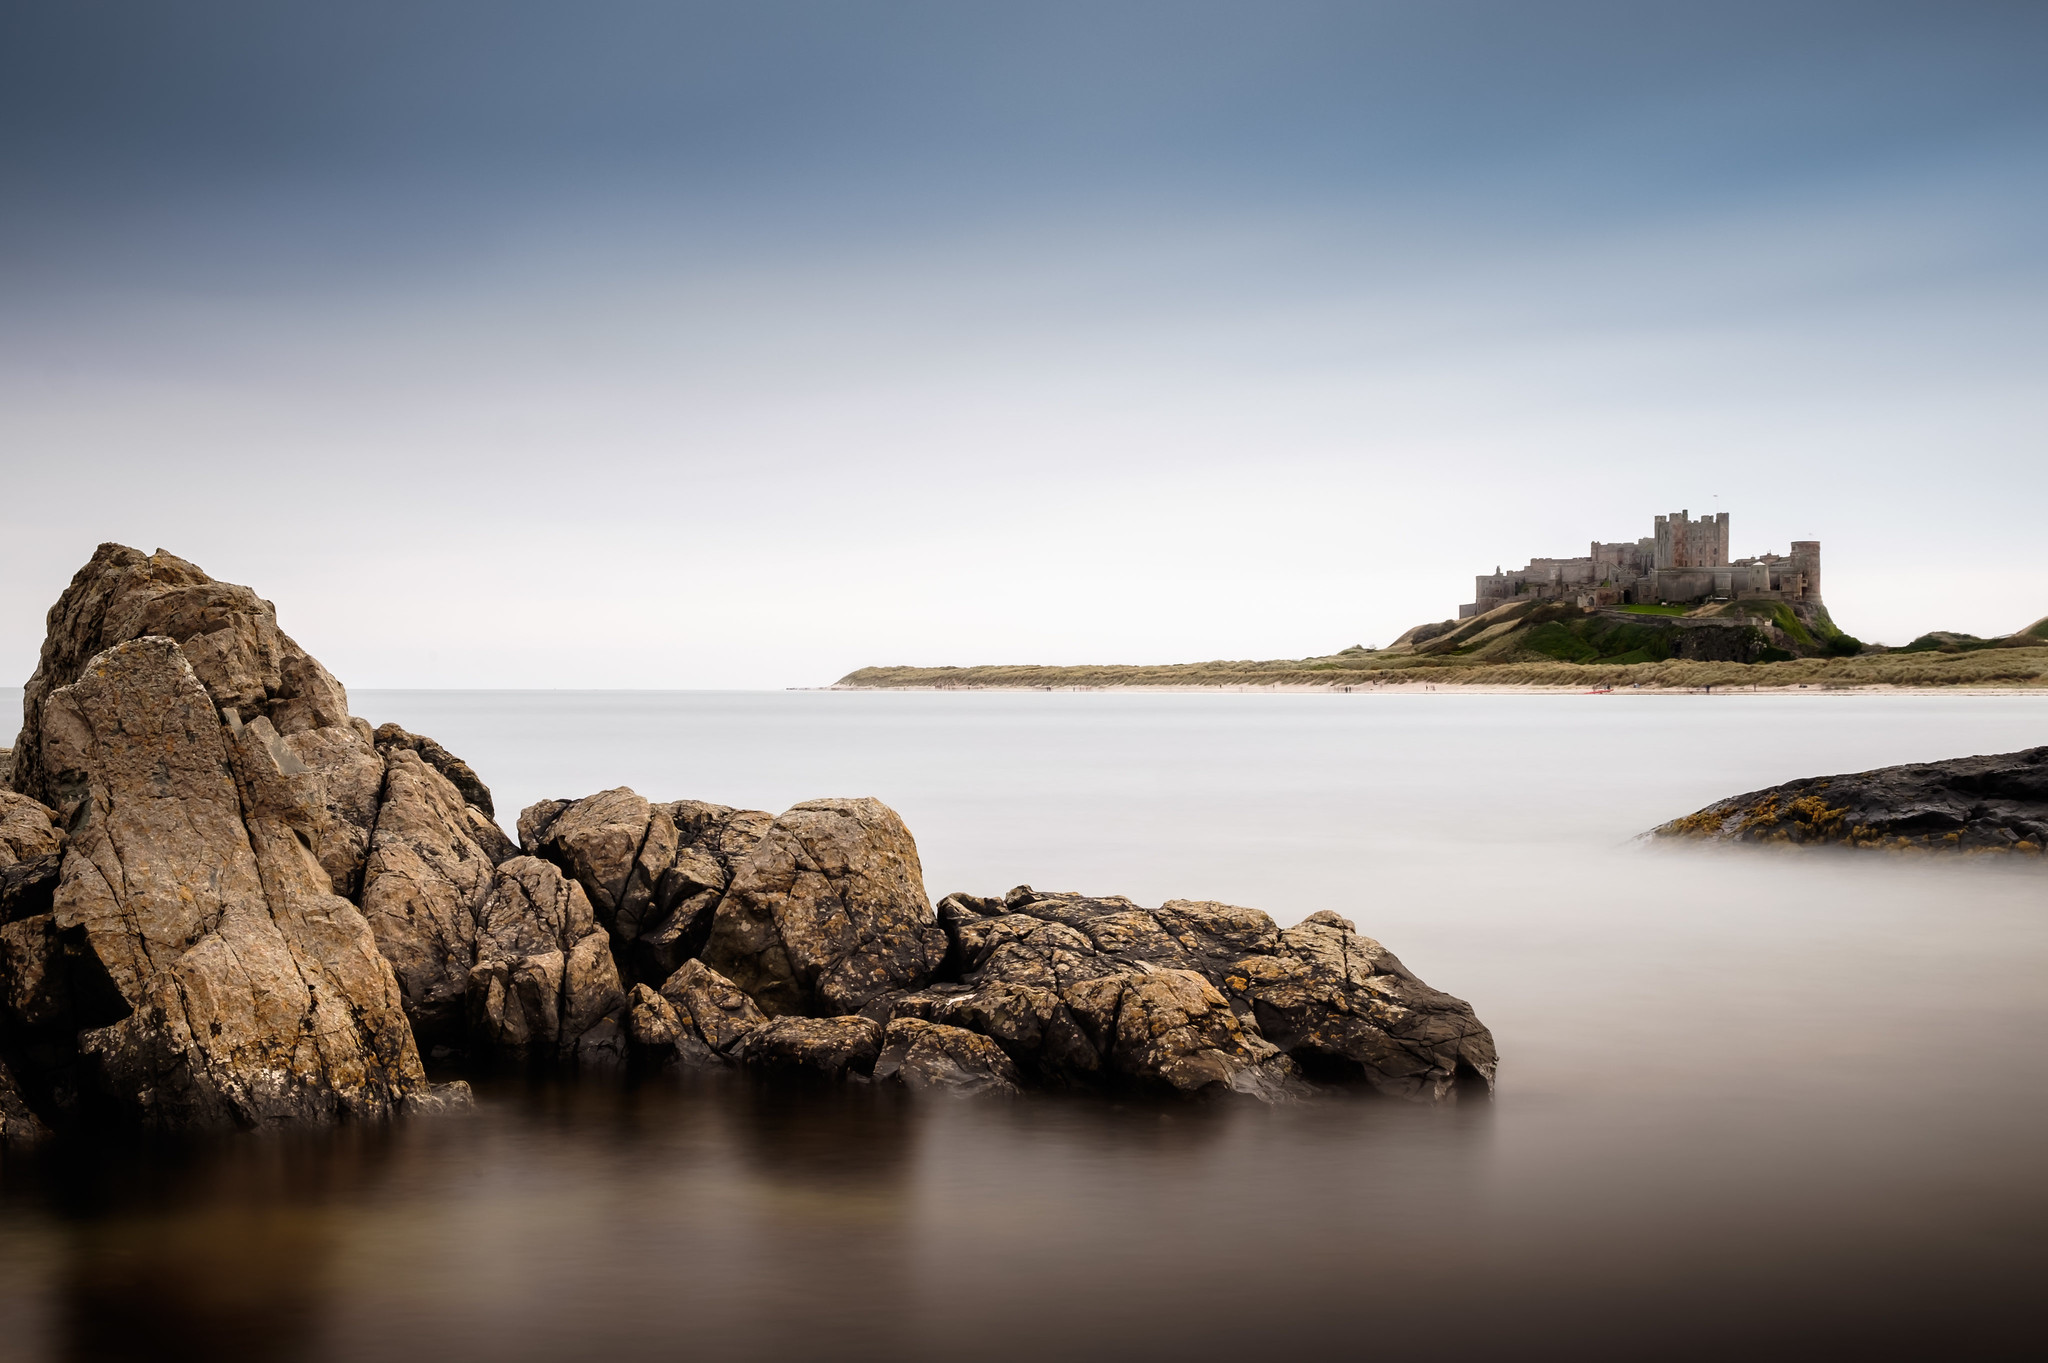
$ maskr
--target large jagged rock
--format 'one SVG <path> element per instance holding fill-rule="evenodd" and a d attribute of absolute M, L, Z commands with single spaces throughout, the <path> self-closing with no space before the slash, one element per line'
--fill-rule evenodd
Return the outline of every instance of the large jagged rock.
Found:
<path fill-rule="evenodd" d="M 1041 1083 L 1133 1085 L 1184 1092 L 1227 1091 L 1279 1102 L 1305 1093 L 1298 1071 L 1305 1066 L 1318 1078 L 1356 1080 L 1401 1096 L 1441 1099 L 1454 1095 L 1460 1077 L 1490 1085 L 1497 1065 L 1491 1035 L 1462 1002 L 1424 986 L 1382 947 L 1326 912 L 1284 931 L 1256 909 L 1180 899 L 1146 911 L 1126 899 L 1040 893 L 1020 886 L 1001 900 L 954 894 L 938 911 L 951 943 L 950 965 L 961 981 L 878 1000 L 869 1012 L 923 1018 L 986 1034 Z"/>
<path fill-rule="evenodd" d="M 702 958 L 750 994 L 768 1015 L 853 1013 L 887 992 L 920 988 L 945 959 L 947 945 L 925 893 L 915 843 L 897 815 L 877 800 L 822 799 L 797 805 L 777 818 L 740 868 L 716 910 Z"/>
<path fill-rule="evenodd" d="M 1895 766 L 1857 773 L 1799 780 L 1723 800 L 1652 830 L 1652 837 L 1740 843 L 1802 844 L 1899 851 L 1951 851 L 2039 856 L 2048 848 L 2048 746 L 2018 752 Z"/>
<path fill-rule="evenodd" d="M 449 781 L 467 805 L 477 809 L 487 821 L 496 817 L 492 793 L 469 765 L 431 738 L 408 731 L 393 722 L 378 726 L 374 733 L 374 744 L 377 751 L 388 759 L 393 752 L 402 750 L 414 752 L 428 765 Z M 504 837 L 500 829 L 497 836 Z"/>
<path fill-rule="evenodd" d="M 79 679 L 90 660 L 114 646 L 149 636 L 172 639 L 239 742 L 244 731 L 268 756 L 268 796 L 288 807 L 287 821 L 329 875 L 332 892 L 352 899 L 357 892 L 384 769 L 367 725 L 349 717 L 345 689 L 277 626 L 274 607 L 246 587 L 214 581 L 196 566 L 160 550 L 149 557 L 125 546 L 104 544 L 53 605 L 37 669 L 25 687 L 23 728 L 16 744 L 12 788 L 57 808 L 65 805 L 46 763 L 42 733 L 46 699 Z"/>
<path fill-rule="evenodd" d="M 1352 922 L 1330 911 L 1320 911 L 1278 934 L 1278 943 L 1270 950 L 1246 955 L 1219 971 L 1223 994 L 1255 1023 L 1265 1038 L 1289 1054 L 1312 1078 L 1363 1079 L 1382 1092 L 1434 1101 L 1450 1097 L 1461 1080 L 1473 1079 L 1492 1087 L 1498 1064 L 1493 1038 L 1467 1003 L 1424 984 L 1376 940 L 1358 935 Z"/>
<path fill-rule="evenodd" d="M 416 1036 L 422 1045 L 462 1045 L 465 1035 L 469 974 L 477 959 L 479 916 L 493 887 L 497 866 L 517 852 L 483 812 L 466 802 L 458 788 L 414 749 L 394 746 L 389 752 L 382 799 L 365 869 L 362 908 L 383 954 L 393 965 Z"/>
<path fill-rule="evenodd" d="M 839 1082 L 855 1075 L 865 1079 L 874 1069 L 880 1050 L 883 1028 L 871 1019 L 857 1015 L 813 1018 L 792 1015 L 772 1019 L 749 1033 L 737 1050 L 740 1059 L 751 1068 L 788 1075 L 804 1074 Z"/>
<path fill-rule="evenodd" d="M 48 1099 L 109 1108 L 125 1119 L 165 1128 L 248 1126 L 383 1115 L 428 1090 L 391 970 L 357 908 L 334 893 L 336 872 L 318 857 L 333 809 L 308 799 L 319 788 L 265 713 L 224 729 L 213 697 L 175 640 L 153 634 L 118 644 L 86 660 L 68 684 L 48 686 L 48 664 L 70 657 L 65 640 L 47 644 L 25 730 L 34 782 L 71 831 L 49 921 L 17 923 L 8 958 L 12 995 L 29 976 L 64 976 L 42 992 L 77 1011 L 28 1030 L 75 1027 L 76 1072 L 45 1077 Z M 249 705 L 263 704 L 248 658 L 279 659 L 278 640 L 235 616 L 200 649 L 229 695 Z M 277 712 L 296 714 L 313 703 L 299 692 L 276 701 Z M 301 655 L 291 674 L 303 681 L 325 675 Z M 69 591 L 51 618 L 68 620 Z M 197 571 L 173 559 L 179 577 Z"/>
<path fill-rule="evenodd" d="M 701 950 L 709 934 L 715 910 L 737 870 L 773 822 L 772 815 L 690 800 L 655 805 L 623 786 L 578 800 L 544 800 L 523 811 L 519 821 L 520 842 L 527 853 L 548 859 L 584 887 L 601 922 L 611 934 L 619 960 L 631 979 L 657 986 Z"/>
<path fill-rule="evenodd" d="M 876 1083 L 893 1083 L 917 1092 L 938 1092 L 963 1096 L 994 1094 L 1013 1096 L 1021 1092 L 1019 1074 L 1007 1054 L 989 1038 L 961 1028 L 905 1017 L 892 1020 L 885 1029 L 873 1076 Z"/>
<path fill-rule="evenodd" d="M 624 995 L 604 930 L 598 924 L 582 887 L 545 860 L 520 855 L 499 866 L 476 920 L 475 966 L 467 973 L 468 1038 L 472 1047 L 591 1065 L 613 1064 L 624 1057 Z"/>
<path fill-rule="evenodd" d="M 699 961 L 689 961 L 676 971 L 658 993 L 644 984 L 635 985 L 629 1000 L 628 1035 L 634 1046 L 660 1063 L 674 1063 L 701 1068 L 723 1067 L 735 1063 L 746 1036 L 768 1021 L 749 996 Z"/>

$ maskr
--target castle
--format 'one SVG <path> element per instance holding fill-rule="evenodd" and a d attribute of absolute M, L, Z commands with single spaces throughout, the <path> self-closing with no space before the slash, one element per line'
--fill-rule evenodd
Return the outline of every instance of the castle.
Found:
<path fill-rule="evenodd" d="M 1568 601 L 1583 608 L 1632 604 L 1695 604 L 1713 600 L 1761 599 L 1820 604 L 1820 542 L 1793 541 L 1788 555 L 1768 554 L 1730 561 L 1729 515 L 1725 511 L 1696 521 L 1683 511 L 1655 517 L 1654 535 L 1631 543 L 1592 543 L 1588 557 L 1534 559 L 1523 569 L 1477 576 L 1475 602 L 1459 607 L 1460 619 L 1475 617 L 1510 602 L 1546 599 Z"/>

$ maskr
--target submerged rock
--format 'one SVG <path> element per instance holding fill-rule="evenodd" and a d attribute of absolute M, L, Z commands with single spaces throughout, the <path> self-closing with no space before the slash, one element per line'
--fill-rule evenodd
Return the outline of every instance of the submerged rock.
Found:
<path fill-rule="evenodd" d="M 1726 799 L 1653 829 L 1651 837 L 1725 842 L 1823 845 L 1902 851 L 1948 851 L 2041 855 L 2048 846 L 2048 746 L 2019 752 L 1895 766 L 1858 773 L 1803 779 Z"/>

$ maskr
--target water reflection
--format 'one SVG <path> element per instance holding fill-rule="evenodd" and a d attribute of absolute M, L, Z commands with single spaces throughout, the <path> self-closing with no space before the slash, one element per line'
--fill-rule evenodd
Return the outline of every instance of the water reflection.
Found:
<path fill-rule="evenodd" d="M 614 747 L 599 743 L 611 699 L 529 699 L 466 735 L 460 696 L 441 714 L 377 714 L 438 735 L 510 789 L 545 794 L 616 784 L 766 804 L 834 790 L 875 790 L 910 816 L 939 889 L 1031 882 L 1157 898 L 1193 892 L 1260 904 L 1285 920 L 1331 906 L 1382 938 L 1425 978 L 1473 1000 L 1502 1045 L 1498 1100 L 1437 1111 L 1354 1099 L 1286 1111 L 1075 1100 L 932 1104 L 869 1090 L 766 1090 L 737 1075 L 569 1085 L 494 1079 L 472 1115 L 375 1132 L 239 1141 L 0 1165 L 0 1358 L 560 1359 L 586 1356 L 960 1360 L 1242 1355 L 1634 1358 L 2032 1356 L 2047 1252 L 2048 880 L 2040 868 L 1641 851 L 1628 836 L 1715 796 L 1806 773 L 2034 741 L 2039 703 L 1933 699 L 1632 706 L 1512 697 L 1360 706 L 1221 698 L 884 698 L 631 698 Z M 529 741 L 540 722 L 562 738 L 536 766 Z M 790 788 L 748 793 L 767 771 Z"/>

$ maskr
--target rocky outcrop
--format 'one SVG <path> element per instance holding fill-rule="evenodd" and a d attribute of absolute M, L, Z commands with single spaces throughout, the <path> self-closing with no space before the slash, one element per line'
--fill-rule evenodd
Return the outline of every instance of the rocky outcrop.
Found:
<path fill-rule="evenodd" d="M 531 854 L 546 858 L 581 884 L 613 941 L 628 978 L 657 986 L 701 950 L 734 873 L 773 822 L 772 815 L 688 800 L 654 805 L 630 789 L 622 787 L 577 800 L 545 800 L 523 811 L 519 821 L 520 844 Z"/>
<path fill-rule="evenodd" d="M 446 779 L 457 790 L 464 802 L 489 820 L 496 816 L 491 792 L 469 765 L 431 738 L 410 732 L 393 723 L 386 723 L 374 730 L 374 745 L 377 751 L 388 759 L 395 751 L 410 751 Z"/>
<path fill-rule="evenodd" d="M 769 1020 L 749 1034 L 738 1049 L 739 1058 L 751 1068 L 772 1073 L 805 1075 L 838 1082 L 856 1076 L 864 1078 L 872 1073 L 880 1051 L 883 1028 L 874 1021 L 858 1014 L 824 1018 L 785 1016 Z"/>
<path fill-rule="evenodd" d="M 625 1058 L 624 997 L 605 931 L 599 926 L 582 887 L 539 858 L 519 856 L 498 867 L 476 920 L 475 962 L 466 977 L 469 1042 L 474 1047 L 541 1059 L 563 1059 L 585 1064 L 613 1064 Z"/>
<path fill-rule="evenodd" d="M 999 900 L 954 894 L 939 906 L 959 981 L 882 999 L 869 1012 L 923 1018 L 987 1035 L 1039 1082 L 1072 1085 L 1115 1083 L 1184 1093 L 1229 1091 L 1278 1102 L 1303 1094 L 1302 1069 L 1326 1081 L 1356 1081 L 1396 1095 L 1438 1100 L 1456 1095 L 1461 1078 L 1489 1088 L 1498 1065 L 1491 1036 L 1465 1003 L 1423 985 L 1385 949 L 1327 911 L 1283 931 L 1263 912 L 1203 901 L 1172 901 L 1148 911 L 1125 899 L 1042 893 L 1021 886 Z"/>
<path fill-rule="evenodd" d="M 356 907 L 334 893 L 338 870 L 319 856 L 333 821 L 332 805 L 318 800 L 319 782 L 265 715 L 238 724 L 231 705 L 223 712 L 176 640 L 148 634 L 96 653 L 65 686 L 39 686 L 23 746 L 33 749 L 32 777 L 71 831 L 48 923 L 25 920 L 9 943 L 8 964 L 16 993 L 27 980 L 46 980 L 42 1001 L 71 1013 L 17 1020 L 40 1038 L 68 1029 L 75 1038 L 74 1072 L 44 1076 L 47 1097 L 159 1128 L 223 1127 L 384 1115 L 427 1086 L 392 972 Z M 232 622 L 201 654 L 234 684 L 246 636 L 263 637 Z"/>
<path fill-rule="evenodd" d="M 1464 1003 L 1425 986 L 1379 945 L 1330 912 L 1283 930 L 1257 910 L 1183 899 L 1144 909 L 1128 900 L 1014 890 L 1001 899 L 927 901 L 916 843 L 895 813 L 874 799 L 810 800 L 778 816 L 690 800 L 655 803 L 624 787 L 528 807 L 515 846 L 495 823 L 491 793 L 474 770 L 429 737 L 352 718 L 342 686 L 280 630 L 270 604 L 179 559 L 104 545 L 55 605 L 0 804 L 0 1145 L 97 1122 L 182 1130 L 376 1118 L 464 1101 L 465 1087 L 427 1084 L 419 1046 L 447 1060 L 508 1056 L 546 1064 L 732 1067 L 953 1094 L 1011 1094 L 1030 1084 L 1293 1100 L 1319 1081 L 1351 1081 L 1409 1097 L 1444 1098 L 1494 1077 L 1493 1040 Z M 2020 776 L 1979 770 L 1972 819 L 2018 830 Z"/>
<path fill-rule="evenodd" d="M 896 1084 L 917 1092 L 937 1091 L 959 1096 L 1015 1095 L 1021 1092 L 1019 1073 L 1005 1052 L 987 1037 L 963 1029 L 906 1017 L 892 1020 L 885 1029 L 872 1077 L 877 1084 Z"/>
<path fill-rule="evenodd" d="M 946 957 L 947 943 L 926 896 L 915 843 L 895 812 L 874 799 L 832 799 L 800 803 L 776 819 L 738 871 L 716 910 L 702 959 L 747 991 L 768 1015 L 853 1013 L 883 994 L 924 985 Z"/>
<path fill-rule="evenodd" d="M 1859 773 L 1804 779 L 1729 798 L 1652 830 L 1651 837 L 1719 842 L 1818 845 L 1893 851 L 1995 853 L 2040 856 L 2048 845 L 2048 746 L 2018 752 L 1889 767 Z"/>
<path fill-rule="evenodd" d="M 466 1040 L 468 979 L 477 959 L 479 917 L 493 886 L 498 864 L 517 854 L 500 830 L 464 799 L 456 786 L 411 748 L 394 748 L 389 752 L 382 796 L 365 869 L 362 908 L 384 956 L 391 962 L 403 994 L 406 1013 L 421 1044 L 459 1046 Z"/>
<path fill-rule="evenodd" d="M 698 961 L 692 961 L 679 968 L 658 993 L 644 984 L 635 985 L 629 1000 L 628 1034 L 637 1052 L 659 1063 L 705 1068 L 725 1067 L 736 1062 L 744 1039 L 767 1021 L 748 995 Z"/>

